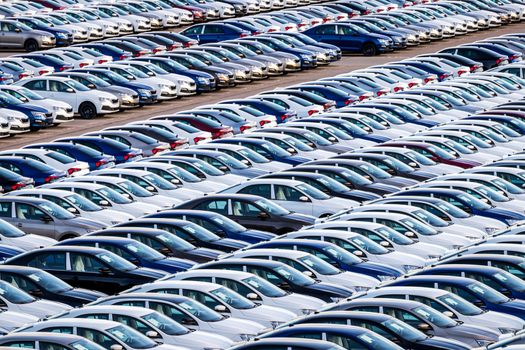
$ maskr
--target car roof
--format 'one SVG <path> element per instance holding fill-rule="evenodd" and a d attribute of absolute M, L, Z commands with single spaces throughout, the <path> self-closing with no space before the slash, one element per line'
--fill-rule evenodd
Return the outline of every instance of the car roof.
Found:
<path fill-rule="evenodd" d="M 13 196 L 5 195 L 7 196 L 2 196 L 0 197 L 0 201 L 5 202 L 13 202 L 11 203 L 18 202 L 23 202 L 33 204 L 46 204 L 50 202 L 46 200 L 39 198 L 29 197 L 17 196 Z"/>
<path fill-rule="evenodd" d="M 56 182 L 48 184 L 46 184 L 47 188 L 57 186 L 70 186 L 73 188 L 82 188 L 86 189 L 95 190 L 103 188 L 107 187 L 106 186 L 99 184 L 85 182 L 67 181 L 59 181 L 61 182 Z"/>
<path fill-rule="evenodd" d="M 66 318 L 69 315 L 79 315 L 91 313 L 105 314 L 114 313 L 132 315 L 139 317 L 143 315 L 150 314 L 154 311 L 153 310 L 141 307 L 118 305 L 87 305 L 80 308 L 76 308 L 68 311 L 63 314 Z"/>
<path fill-rule="evenodd" d="M 31 341 L 50 341 L 63 344 L 68 344 L 72 342 L 80 340 L 86 338 L 76 335 L 63 333 L 49 332 L 25 332 L 20 332 L 10 333 L 3 336 L 0 339 L 2 343 L 14 341 L 26 340 Z M 11 346 L 7 349 L 13 349 Z"/>
<path fill-rule="evenodd" d="M 182 296 L 174 294 L 162 293 L 157 293 L 135 292 L 131 292 L 129 293 L 125 293 L 118 295 L 111 296 L 105 297 L 95 304 L 93 305 L 105 305 L 104 301 L 122 300 L 127 299 L 150 300 L 160 300 L 168 302 L 172 302 L 177 303 L 188 300 L 189 298 Z"/>
<path fill-rule="evenodd" d="M 200 269 L 193 269 L 177 273 L 176 277 L 177 276 L 193 276 L 197 275 L 199 276 L 228 278 L 229 277 L 233 279 L 240 280 L 255 276 L 251 273 L 242 271 L 228 270 L 204 269 L 198 268 Z"/>
<path fill-rule="evenodd" d="M 263 259 L 243 258 L 227 258 L 229 259 L 216 260 L 205 263 L 199 265 L 199 269 L 219 264 L 225 264 L 246 265 L 251 265 L 269 267 L 275 267 L 282 266 L 282 263 Z"/>
<path fill-rule="evenodd" d="M 375 294 L 384 292 L 386 295 L 391 294 L 397 294 L 418 295 L 425 296 L 433 298 L 437 298 L 438 297 L 450 293 L 446 291 L 439 289 L 423 287 L 414 287 L 406 288 L 406 286 L 390 286 L 386 285 L 386 286 L 376 289 L 370 290 L 365 294 L 361 297 L 368 297 Z"/>
<path fill-rule="evenodd" d="M 25 188 L 18 190 L 10 192 L 10 195 L 20 195 L 21 198 L 29 198 L 21 195 L 26 194 L 48 195 L 55 196 L 62 198 L 68 196 L 74 195 L 76 193 L 66 190 L 56 189 L 40 188 L 36 188 L 24 189 Z"/>
<path fill-rule="evenodd" d="M 287 249 L 283 249 L 261 248 L 254 248 L 250 249 L 236 252 L 233 253 L 233 256 L 247 256 L 244 254 L 262 255 L 274 256 L 287 257 L 292 259 L 296 259 L 311 254 L 304 252 L 295 250 Z"/>

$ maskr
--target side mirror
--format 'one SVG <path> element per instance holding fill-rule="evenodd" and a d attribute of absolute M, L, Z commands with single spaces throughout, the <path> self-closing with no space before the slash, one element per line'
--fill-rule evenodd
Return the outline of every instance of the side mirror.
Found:
<path fill-rule="evenodd" d="M 187 326 L 193 325 L 191 326 L 197 326 L 198 324 L 194 319 L 190 318 L 185 318 L 183 319 L 182 319 L 180 323 Z"/>
<path fill-rule="evenodd" d="M 269 219 L 270 217 L 268 213 L 266 212 L 261 212 L 258 214 L 258 218 L 263 219 Z"/>
<path fill-rule="evenodd" d="M 72 88 L 67 88 L 66 91 L 68 93 L 75 93 L 75 90 Z"/>
<path fill-rule="evenodd" d="M 111 269 L 109 268 L 100 268 L 99 271 L 101 274 L 106 275 L 110 274 L 111 273 Z"/>
<path fill-rule="evenodd" d="M 417 329 L 418 329 L 424 332 L 429 331 L 431 329 L 429 324 L 425 323 L 421 323 L 417 325 Z"/>
<path fill-rule="evenodd" d="M 313 278 L 314 278 L 314 274 L 310 271 L 306 270 L 307 271 L 303 271 L 302 273 L 307 276 Z"/>
<path fill-rule="evenodd" d="M 105 200 L 100 200 L 98 204 L 102 206 L 110 206 L 110 205 L 109 201 Z"/>
<path fill-rule="evenodd" d="M 78 215 L 80 214 L 78 210 L 77 209 L 73 207 L 69 207 L 68 209 L 67 207 L 67 211 L 68 211 L 73 214 Z"/>
<path fill-rule="evenodd" d="M 449 311 L 444 311 L 443 314 L 444 315 L 451 318 L 456 318 L 456 316 L 453 312 Z"/>
<path fill-rule="evenodd" d="M 154 75 L 154 73 L 152 72 L 147 72 L 147 75 L 151 77 L 155 76 Z"/>
<path fill-rule="evenodd" d="M 29 293 L 30 294 L 33 296 L 38 297 L 42 297 L 44 294 L 42 290 L 38 289 L 32 289 L 34 290 L 30 290 Z"/>
<path fill-rule="evenodd" d="M 154 192 L 155 190 L 156 189 L 152 186 L 147 186 L 146 189 L 147 190 L 151 192 Z"/>
<path fill-rule="evenodd" d="M 114 344 L 110 346 L 110 350 L 123 350 L 123 347 L 121 345 L 117 344 Z"/>
<path fill-rule="evenodd" d="M 331 136 L 327 138 L 329 139 L 328 140 L 332 142 L 337 142 L 337 139 L 335 137 Z"/>
<path fill-rule="evenodd" d="M 353 252 L 354 255 L 358 257 L 363 257 L 364 255 L 364 253 L 362 251 L 358 250 L 357 250 Z"/>
<path fill-rule="evenodd" d="M 310 199 L 306 196 L 301 196 L 300 198 L 299 196 L 299 201 L 304 202 L 310 202 Z"/>
<path fill-rule="evenodd" d="M 91 84 L 89 84 L 86 86 L 90 89 L 96 89 L 96 85 L 89 83 Z"/>
<path fill-rule="evenodd" d="M 29 102 L 29 99 L 25 98 L 26 97 L 22 97 L 19 99 L 23 102 L 27 102 L 25 103 Z"/>
<path fill-rule="evenodd" d="M 219 167 L 218 169 L 224 172 L 228 172 L 229 170 L 229 168 L 228 167 L 223 165 L 224 166 L 219 166 Z"/>
<path fill-rule="evenodd" d="M 225 312 L 227 312 L 228 311 L 226 307 L 223 305 L 216 305 L 214 308 L 214 310 L 220 313 Z"/>
<path fill-rule="evenodd" d="M 122 196 L 126 197 L 128 199 L 132 199 L 131 195 L 127 193 L 123 193 Z"/>
<path fill-rule="evenodd" d="M 380 245 L 384 247 L 390 248 L 393 246 L 387 241 L 382 241 L 381 240 Z"/>
<path fill-rule="evenodd" d="M 483 198 L 481 199 L 484 203 L 489 204 L 490 203 L 488 199 L 487 198 Z"/>
<path fill-rule="evenodd" d="M 240 161 L 242 162 L 242 163 L 246 165 L 251 165 L 251 163 L 246 159 L 244 159 Z"/>
<path fill-rule="evenodd" d="M 250 300 L 258 300 L 259 298 L 259 296 L 255 293 L 249 293 L 245 296 Z"/>
<path fill-rule="evenodd" d="M 416 236 L 414 232 L 409 231 L 405 233 L 406 238 L 407 237 L 410 237 L 411 238 Z"/>
<path fill-rule="evenodd" d="M 179 179 L 175 179 L 175 178 L 171 180 L 171 183 L 178 185 L 182 183 L 181 182 Z"/>
<path fill-rule="evenodd" d="M 418 168 L 418 164 L 415 162 L 409 162 L 408 165 L 413 168 Z"/>
<path fill-rule="evenodd" d="M 158 333 L 159 332 L 153 331 L 147 331 L 146 334 L 147 337 L 152 338 L 158 338 L 160 337 Z"/>
<path fill-rule="evenodd" d="M 15 28 L 14 32 L 15 31 L 17 33 L 19 33 L 23 31 L 19 28 Z"/>
<path fill-rule="evenodd" d="M 288 152 L 293 154 L 298 152 L 293 148 L 290 147 L 285 150 Z"/>

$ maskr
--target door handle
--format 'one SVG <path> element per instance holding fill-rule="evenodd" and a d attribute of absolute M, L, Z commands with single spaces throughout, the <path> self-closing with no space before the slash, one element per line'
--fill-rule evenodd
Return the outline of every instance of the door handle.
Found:
<path fill-rule="evenodd" d="M 23 227 L 22 223 L 18 223 L 17 226 L 18 227 Z"/>

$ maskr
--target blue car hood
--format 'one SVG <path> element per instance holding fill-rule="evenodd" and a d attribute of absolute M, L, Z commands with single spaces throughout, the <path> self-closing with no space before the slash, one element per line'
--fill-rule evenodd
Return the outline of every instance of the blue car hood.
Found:
<path fill-rule="evenodd" d="M 380 135 L 366 134 L 368 135 L 358 136 L 356 137 L 359 138 L 360 138 L 376 142 L 376 143 L 380 143 L 388 141 L 392 140 L 391 139 L 391 138 L 384 136 Z"/>
<path fill-rule="evenodd" d="M 343 193 L 356 196 L 357 196 L 364 199 L 362 200 L 369 200 L 378 199 L 382 197 L 378 195 L 367 191 L 357 190 L 350 190 Z"/>
<path fill-rule="evenodd" d="M 69 290 L 61 293 L 60 294 L 65 296 L 74 298 L 83 299 L 87 301 L 94 301 L 102 297 L 106 297 L 107 295 L 103 293 L 97 291 L 78 288 L 74 288 L 74 289 Z"/>
<path fill-rule="evenodd" d="M 491 208 L 487 210 L 486 211 L 486 212 L 497 215 L 516 220 L 525 220 L 525 216 L 516 212 L 511 211 L 506 209 L 496 208 Z"/>
<path fill-rule="evenodd" d="M 223 254 L 223 252 L 218 250 L 211 249 L 205 248 L 197 248 L 195 249 L 190 251 L 190 253 L 196 255 L 213 259 L 217 258 L 220 254 Z"/>
<path fill-rule="evenodd" d="M 259 240 L 269 240 L 275 238 L 277 235 L 267 232 L 257 230 L 253 230 L 249 229 L 248 230 L 241 232 L 240 231 L 240 235 L 247 236 L 251 238 L 255 238 Z"/>
<path fill-rule="evenodd" d="M 158 279 L 163 277 L 167 275 L 165 272 L 153 269 L 140 267 L 138 268 L 133 270 L 127 271 L 126 272 L 133 275 L 145 277 L 149 278 Z"/>
<path fill-rule="evenodd" d="M 290 156 L 285 158 L 288 160 L 290 160 L 294 162 L 301 163 L 299 164 L 305 163 L 311 161 L 311 159 L 305 157 L 297 156 Z"/>
<path fill-rule="evenodd" d="M 382 275 L 400 277 L 403 273 L 403 272 L 395 268 L 385 265 L 377 263 L 369 262 L 362 262 L 362 263 L 354 265 L 353 266 L 370 272 L 376 275 Z"/>
<path fill-rule="evenodd" d="M 240 249 L 241 248 L 247 247 L 249 244 L 245 242 L 238 240 L 231 239 L 227 238 L 223 238 L 216 241 L 214 241 L 211 243 L 218 244 L 229 247 L 234 248 Z"/>
<path fill-rule="evenodd" d="M 318 291 L 336 293 L 342 297 L 350 297 L 353 293 L 354 292 L 350 289 L 339 286 L 335 284 L 322 282 L 318 282 L 307 286 L 304 286 L 309 289 Z"/>
<path fill-rule="evenodd" d="M 166 268 L 171 268 L 171 269 L 175 268 L 181 271 L 186 270 L 194 266 L 196 263 L 189 260 L 177 258 L 175 258 L 169 257 L 171 258 L 161 259 L 163 260 L 154 261 L 153 264 L 159 266 L 159 270 L 160 268 L 161 270 L 164 265 Z"/>

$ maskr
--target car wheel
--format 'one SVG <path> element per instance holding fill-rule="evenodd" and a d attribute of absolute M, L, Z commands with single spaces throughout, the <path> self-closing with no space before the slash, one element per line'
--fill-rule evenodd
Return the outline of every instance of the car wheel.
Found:
<path fill-rule="evenodd" d="M 95 105 L 89 102 L 83 102 L 79 107 L 79 113 L 82 119 L 92 119 L 96 117 L 97 113 Z"/>
<path fill-rule="evenodd" d="M 374 56 L 378 54 L 378 51 L 376 45 L 371 43 L 368 43 L 363 46 L 362 53 L 366 56 Z"/>
<path fill-rule="evenodd" d="M 64 236 L 60 237 L 59 241 L 64 241 L 68 239 L 72 239 L 78 237 L 77 235 L 71 234 L 65 234 Z"/>
<path fill-rule="evenodd" d="M 28 39 L 24 44 L 24 48 L 27 52 L 31 52 L 36 51 L 39 49 L 39 46 L 37 41 L 33 39 Z"/>

